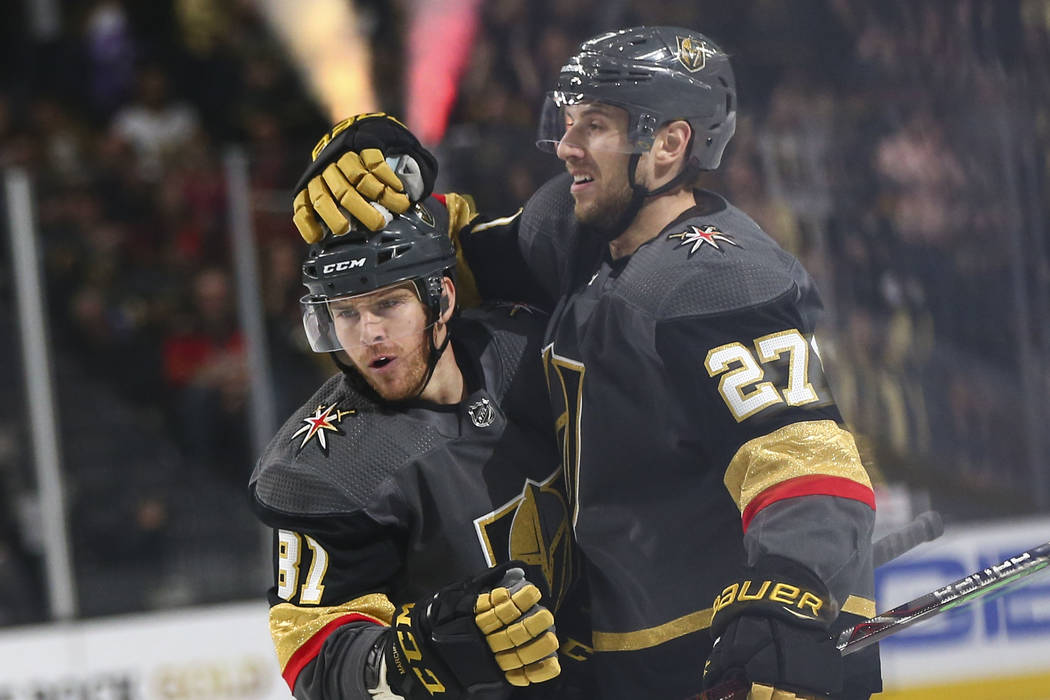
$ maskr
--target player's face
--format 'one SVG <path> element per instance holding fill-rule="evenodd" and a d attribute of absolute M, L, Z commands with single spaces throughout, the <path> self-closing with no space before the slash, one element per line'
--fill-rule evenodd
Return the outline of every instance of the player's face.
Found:
<path fill-rule="evenodd" d="M 570 190 L 575 201 L 575 215 L 580 222 L 600 228 L 609 228 L 617 223 L 631 201 L 632 193 L 627 174 L 630 150 L 627 137 L 628 113 L 619 107 L 594 102 L 565 106 L 564 111 L 565 131 L 555 150 L 574 180 Z"/>
<path fill-rule="evenodd" d="M 406 283 L 358 296 L 334 300 L 328 303 L 340 343 L 354 366 L 377 393 L 385 400 L 398 401 L 414 396 L 426 376 L 428 351 L 426 334 L 430 332 L 425 308 L 416 293 L 414 285 Z"/>

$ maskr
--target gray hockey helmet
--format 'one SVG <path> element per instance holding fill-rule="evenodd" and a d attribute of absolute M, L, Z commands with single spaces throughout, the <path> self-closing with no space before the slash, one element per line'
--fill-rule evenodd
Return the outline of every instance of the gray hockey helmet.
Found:
<path fill-rule="evenodd" d="M 302 265 L 302 281 L 307 290 L 301 301 L 304 326 L 312 348 L 319 353 L 340 350 L 328 304 L 333 300 L 365 294 L 406 282 L 413 282 L 419 298 L 427 308 L 432 324 L 447 305 L 442 284 L 442 277 L 452 275 L 456 264 L 455 252 L 448 234 L 449 219 L 447 210 L 439 200 L 431 197 L 392 219 L 384 228 L 374 233 L 355 227 L 345 235 L 335 236 L 327 228 L 321 241 L 311 247 Z"/>
<path fill-rule="evenodd" d="M 568 105 L 590 102 L 607 103 L 627 110 L 629 120 L 627 152 L 643 153 L 651 148 L 655 132 L 663 124 L 679 119 L 688 121 L 693 130 L 691 157 L 698 169 L 713 170 L 719 166 L 725 148 L 735 131 L 736 117 L 736 87 L 728 56 L 711 40 L 696 31 L 674 27 L 647 27 L 641 26 L 604 34 L 588 40 L 560 71 L 555 90 L 549 93 L 541 116 L 537 144 L 543 150 L 554 150 L 565 132 L 563 108 Z"/>

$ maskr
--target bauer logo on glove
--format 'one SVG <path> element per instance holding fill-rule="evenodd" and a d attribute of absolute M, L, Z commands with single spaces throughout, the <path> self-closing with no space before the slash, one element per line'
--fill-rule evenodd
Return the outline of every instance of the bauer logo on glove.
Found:
<path fill-rule="evenodd" d="M 785 611 L 801 620 L 809 619 L 818 620 L 826 606 L 825 600 L 816 593 L 785 582 L 768 579 L 746 579 L 740 582 L 729 585 L 716 597 L 713 606 L 713 612 L 715 613 L 737 602 L 743 603 L 763 601 L 781 605 Z"/>

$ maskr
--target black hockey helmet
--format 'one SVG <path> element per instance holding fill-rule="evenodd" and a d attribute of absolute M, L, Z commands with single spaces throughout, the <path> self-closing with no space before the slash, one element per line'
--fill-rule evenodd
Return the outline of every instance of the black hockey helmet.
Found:
<path fill-rule="evenodd" d="M 337 299 L 369 293 L 405 282 L 413 282 L 419 299 L 426 305 L 431 325 L 447 307 L 448 300 L 443 291 L 442 278 L 453 274 L 457 259 L 448 232 L 449 219 L 447 210 L 438 199 L 429 198 L 392 219 L 384 228 L 374 233 L 355 226 L 345 235 L 335 235 L 326 227 L 322 240 L 311 247 L 302 265 L 302 281 L 308 292 L 301 300 L 304 326 L 312 348 L 318 352 L 333 352 L 340 349 L 328 303 Z"/>
<path fill-rule="evenodd" d="M 629 116 L 627 152 L 638 153 L 649 151 L 657 128 L 673 120 L 687 120 L 694 131 L 690 157 L 694 169 L 713 170 L 719 166 L 725 148 L 735 131 L 736 115 L 736 87 L 728 56 L 712 41 L 696 31 L 674 27 L 646 27 L 642 26 L 607 33 L 588 40 L 560 71 L 555 90 L 549 94 L 541 116 L 537 145 L 544 150 L 554 150 L 565 132 L 563 108 L 568 105 L 594 101 L 613 105 L 625 109 Z"/>

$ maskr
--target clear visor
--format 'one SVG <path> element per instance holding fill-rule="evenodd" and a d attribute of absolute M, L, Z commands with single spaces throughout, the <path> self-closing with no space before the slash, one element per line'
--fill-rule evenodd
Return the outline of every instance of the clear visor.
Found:
<path fill-rule="evenodd" d="M 306 295 L 300 300 L 304 327 L 311 348 L 316 352 L 331 352 L 343 350 L 352 353 L 361 348 L 388 345 L 400 345 L 432 327 L 434 322 L 428 321 L 426 309 L 419 296 L 414 284 L 408 283 L 366 294 L 332 299 L 319 299 Z"/>
<path fill-rule="evenodd" d="M 603 151 L 621 153 L 643 153 L 651 149 L 655 118 L 645 113 L 639 119 L 640 124 L 631 124 L 631 117 L 627 109 L 606 103 L 592 100 L 583 95 L 556 91 L 548 93 L 541 111 L 536 143 L 537 147 L 545 152 L 556 153 L 559 145 L 563 144 L 591 151 Z"/>

